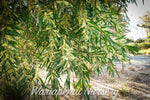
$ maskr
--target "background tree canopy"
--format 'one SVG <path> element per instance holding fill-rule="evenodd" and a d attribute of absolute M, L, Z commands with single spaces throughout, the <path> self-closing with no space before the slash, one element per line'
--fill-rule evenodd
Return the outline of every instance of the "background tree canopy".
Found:
<path fill-rule="evenodd" d="M 29 95 L 33 86 L 42 86 L 46 88 L 46 84 L 51 84 L 51 90 L 56 89 L 65 88 L 70 89 L 70 72 L 74 73 L 79 79 L 76 85 L 82 84 L 82 91 L 84 91 L 90 82 L 90 77 L 89 77 L 91 69 L 95 71 L 100 74 L 106 66 L 108 72 L 113 76 L 116 74 L 118 74 L 113 63 L 114 58 L 116 58 L 120 61 L 124 61 L 127 54 L 130 50 L 133 54 L 135 49 L 132 47 L 127 45 L 123 42 L 126 30 L 126 25 L 127 25 L 125 12 L 126 12 L 127 3 L 131 2 L 136 4 L 136 0 L 0 0 L 0 9 L 1 13 L 0 18 L 0 77 L 1 90 L 0 88 L 1 99 L 8 100 L 6 99 L 12 100 L 31 99 L 37 97 Z M 45 82 L 39 77 L 38 72 L 44 67 L 48 73 Z M 67 74 L 67 80 L 63 88 L 60 84 L 60 80 L 62 74 Z M 55 100 L 59 97 L 54 96 Z M 40 99 L 38 96 L 36 99 Z"/>
<path fill-rule="evenodd" d="M 147 14 L 141 17 L 140 17 L 142 21 L 143 22 L 137 25 L 137 26 L 141 27 L 145 29 L 146 29 L 147 37 L 146 39 L 139 39 L 135 41 L 135 44 L 132 44 L 140 49 L 139 54 L 150 54 L 150 14 L 148 11 Z"/>
<path fill-rule="evenodd" d="M 148 11 L 147 14 L 141 17 L 141 18 L 143 22 L 141 23 L 139 24 L 141 25 L 137 25 L 144 28 L 146 28 L 147 32 L 147 38 L 150 38 L 150 13 Z"/>

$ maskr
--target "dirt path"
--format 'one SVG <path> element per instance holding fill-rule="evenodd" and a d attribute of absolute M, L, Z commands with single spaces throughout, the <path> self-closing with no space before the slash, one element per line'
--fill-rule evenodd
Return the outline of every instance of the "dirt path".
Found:
<path fill-rule="evenodd" d="M 149 68 L 150 68 L 150 55 L 135 55 L 137 56 L 133 56 L 129 57 L 131 58 L 131 64 L 135 65 L 142 66 Z"/>
<path fill-rule="evenodd" d="M 116 77 L 110 77 L 106 71 L 102 76 L 97 76 L 93 71 L 90 77 L 91 81 L 91 84 L 92 88 L 99 90 L 103 88 L 110 88 L 116 90 L 118 90 L 118 92 L 114 100 L 150 100 L 150 68 L 147 68 L 143 66 L 132 65 L 126 64 L 126 65 L 123 72 L 121 66 L 121 65 L 122 64 L 116 63 L 116 69 L 118 70 L 120 77 L 119 79 L 116 75 Z M 115 96 L 111 94 L 112 95 L 90 95 L 91 100 L 113 100 L 111 99 Z M 82 97 L 78 95 L 67 95 L 63 96 L 60 96 L 61 100 L 87 100 Z M 63 79 L 61 83 L 63 85 L 65 81 L 66 77 L 67 76 L 63 75 L 62 78 Z M 42 72 L 38 74 L 44 79 L 46 75 Z M 52 100 L 52 98 L 48 98 L 45 100 Z M 73 81 L 73 78 L 70 80 Z M 73 89 L 73 87 L 70 88 Z M 46 73 L 45 71 L 44 73 Z"/>

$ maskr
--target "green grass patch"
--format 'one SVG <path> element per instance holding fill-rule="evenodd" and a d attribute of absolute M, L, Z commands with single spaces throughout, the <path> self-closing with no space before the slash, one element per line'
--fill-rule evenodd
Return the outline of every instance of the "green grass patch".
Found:
<path fill-rule="evenodd" d="M 150 55 L 150 48 L 146 49 L 143 49 L 138 52 L 138 54 L 143 54 Z"/>

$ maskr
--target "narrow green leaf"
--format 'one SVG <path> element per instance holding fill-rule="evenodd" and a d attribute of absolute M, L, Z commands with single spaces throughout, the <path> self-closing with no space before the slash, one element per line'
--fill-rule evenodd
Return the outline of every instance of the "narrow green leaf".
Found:
<path fill-rule="evenodd" d="M 76 84 L 74 88 L 76 88 L 80 85 L 78 84 L 81 84 L 81 79 L 80 79 L 77 84 Z"/>

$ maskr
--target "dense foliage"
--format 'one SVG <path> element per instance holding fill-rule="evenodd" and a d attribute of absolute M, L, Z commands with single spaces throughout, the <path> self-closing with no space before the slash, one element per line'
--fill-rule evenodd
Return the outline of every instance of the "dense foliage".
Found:
<path fill-rule="evenodd" d="M 67 74 L 65 88 L 70 89 L 70 72 L 75 73 L 76 77 L 79 79 L 76 85 L 82 84 L 82 90 L 84 91 L 86 86 L 90 83 L 90 68 L 100 74 L 105 66 L 110 75 L 114 76 L 117 72 L 113 63 L 114 57 L 121 61 L 125 59 L 126 56 L 129 51 L 133 52 L 134 48 L 125 44 L 121 41 L 124 39 L 124 34 L 122 34 L 126 32 L 126 18 L 124 12 L 126 12 L 126 7 L 128 2 L 135 2 L 135 0 L 62 0 L 64 1 L 58 0 L 0 0 L 0 9 L 1 13 L 0 18 L 0 81 L 0 93 L 1 99 L 8 100 L 13 100 L 30 99 L 35 98 L 30 95 L 32 87 L 40 85 L 44 87 L 47 84 L 51 84 L 51 89 L 58 89 L 63 88 L 60 84 L 61 75 Z M 40 78 L 38 72 L 44 67 L 48 73 L 45 82 Z M 59 98 L 54 96 L 55 100 Z"/>

